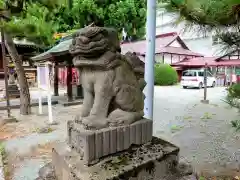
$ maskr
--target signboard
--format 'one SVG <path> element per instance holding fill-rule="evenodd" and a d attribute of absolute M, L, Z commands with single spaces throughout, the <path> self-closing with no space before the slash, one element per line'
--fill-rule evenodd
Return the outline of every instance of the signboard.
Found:
<path fill-rule="evenodd" d="M 32 71 L 25 71 L 25 75 L 27 79 L 27 81 L 30 86 L 35 84 L 36 82 L 36 73 Z"/>
<path fill-rule="evenodd" d="M 47 70 L 46 67 L 42 66 L 37 67 L 39 68 L 39 74 L 38 72 L 39 80 L 39 84 L 40 82 L 39 87 L 40 88 L 46 90 L 48 89 L 48 85 L 46 81 L 46 74 Z"/>
<path fill-rule="evenodd" d="M 236 68 L 235 70 L 235 74 L 238 75 L 240 75 L 240 68 Z"/>

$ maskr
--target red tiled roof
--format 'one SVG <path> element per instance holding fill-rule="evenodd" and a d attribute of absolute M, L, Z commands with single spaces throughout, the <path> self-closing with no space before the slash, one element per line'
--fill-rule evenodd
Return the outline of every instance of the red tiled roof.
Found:
<path fill-rule="evenodd" d="M 219 58 L 217 57 L 196 57 L 198 58 L 187 59 L 183 59 L 185 60 L 176 63 L 170 64 L 173 66 L 188 66 L 195 67 L 204 66 L 206 62 L 208 65 L 209 66 L 240 66 L 240 59 L 230 59 L 232 60 L 226 59 L 220 59 L 219 61 L 215 61 Z"/>
<path fill-rule="evenodd" d="M 189 50 L 185 43 L 182 41 L 176 32 L 171 32 L 173 33 L 169 33 L 158 35 L 156 36 L 155 45 L 156 49 L 155 53 L 157 54 L 162 53 L 166 53 L 182 55 L 199 56 L 204 56 L 198 53 L 195 53 Z M 145 55 L 146 53 L 146 40 L 140 40 L 142 41 L 132 42 L 128 42 L 122 43 L 121 48 L 122 53 L 124 54 L 128 52 L 128 51 L 133 52 L 134 52 L 139 55 Z M 170 46 L 171 43 L 175 41 L 176 40 L 184 47 L 174 47 Z"/>
<path fill-rule="evenodd" d="M 146 51 L 146 40 L 140 40 L 142 41 L 132 42 L 127 42 L 122 44 L 121 46 L 121 50 L 123 54 L 127 53 L 128 51 L 135 52 L 138 54 L 145 55 Z M 178 36 L 177 33 L 169 33 L 165 34 L 158 35 L 157 34 L 155 43 L 156 48 L 159 47 L 165 47 L 172 43 Z"/>
<path fill-rule="evenodd" d="M 222 59 L 216 63 L 218 64 L 216 65 L 221 66 L 240 66 L 240 59 L 229 59 L 231 60 L 228 59 L 224 60 L 226 59 Z"/>
<path fill-rule="evenodd" d="M 178 47 L 166 46 L 168 47 L 161 47 L 163 48 L 156 47 L 156 53 L 166 53 L 175 54 L 182 55 L 197 56 L 203 56 L 202 54 L 196 53 L 191 51 L 187 49 L 185 49 Z"/>
<path fill-rule="evenodd" d="M 196 57 L 198 58 L 187 59 L 183 59 L 185 60 L 175 63 L 174 63 L 170 65 L 177 66 L 204 66 L 207 61 L 208 65 L 215 63 L 216 63 L 215 59 L 217 58 L 215 57 Z"/>

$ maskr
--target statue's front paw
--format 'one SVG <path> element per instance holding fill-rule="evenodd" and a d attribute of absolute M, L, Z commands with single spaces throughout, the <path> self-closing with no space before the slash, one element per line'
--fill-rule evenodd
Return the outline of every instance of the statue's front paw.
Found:
<path fill-rule="evenodd" d="M 80 123 L 81 125 L 82 121 L 82 118 L 84 118 L 80 115 L 76 115 L 74 121 L 76 123 Z"/>
<path fill-rule="evenodd" d="M 140 112 L 130 112 L 124 111 L 120 109 L 117 109 L 114 111 L 108 116 L 109 120 L 109 125 L 112 126 L 129 125 L 131 124 L 137 120 L 142 119 L 140 118 L 144 115 L 143 114 L 140 110 Z"/>
<path fill-rule="evenodd" d="M 82 118 L 82 124 L 83 124 L 89 129 L 99 129 L 107 127 L 108 123 L 108 122 L 107 118 L 100 118 L 96 116 L 90 116 Z"/>

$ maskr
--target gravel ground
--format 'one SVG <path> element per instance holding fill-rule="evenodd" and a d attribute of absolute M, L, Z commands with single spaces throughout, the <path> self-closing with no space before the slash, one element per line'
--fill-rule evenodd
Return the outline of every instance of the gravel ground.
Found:
<path fill-rule="evenodd" d="M 237 111 L 228 107 L 221 99 L 223 98 L 225 93 L 224 88 L 209 88 L 208 93 L 209 105 L 201 104 L 200 101 L 203 95 L 203 90 L 191 89 L 182 89 L 178 85 L 173 87 L 155 87 L 154 112 L 154 135 L 161 137 L 174 143 L 180 147 L 181 151 L 180 153 L 181 157 L 190 162 L 199 170 L 207 173 L 214 174 L 228 173 L 232 175 L 239 169 L 240 151 L 240 133 L 238 133 L 230 126 L 230 121 L 240 117 Z M 65 140 L 66 136 L 66 122 L 74 117 L 79 110 L 80 106 L 63 107 L 59 105 L 53 107 L 54 118 L 59 124 L 51 127 L 53 132 L 42 134 L 37 133 L 39 128 L 46 127 L 47 115 L 37 116 L 37 108 L 32 108 L 35 115 L 27 116 L 18 116 L 18 110 L 13 110 L 13 112 L 20 122 L 13 124 L 9 124 L 0 129 L 0 139 L 5 140 L 6 149 L 9 154 L 10 164 L 13 164 L 11 168 L 12 180 L 32 180 L 36 178 L 38 169 L 46 162 L 50 161 L 51 143 Z M 44 112 L 47 112 L 47 107 L 44 107 Z M 47 142 L 48 146 L 44 146 Z"/>
<path fill-rule="evenodd" d="M 48 121 L 47 110 L 47 106 L 43 106 L 43 110 L 44 114 L 40 116 L 37 114 L 38 110 L 36 107 L 32 108 L 33 114 L 28 116 L 23 116 L 19 115 L 19 110 L 12 110 L 12 114 L 20 121 L 17 123 L 10 123 L 6 125 L 0 129 L 0 141 L 4 140 L 6 150 L 8 154 L 9 162 L 10 175 L 9 179 L 14 180 L 34 180 L 37 176 L 38 169 L 42 167 L 44 163 L 51 161 L 51 143 L 60 142 L 66 140 L 66 122 L 74 118 L 75 114 L 80 110 L 80 106 L 64 107 L 60 105 L 55 105 L 57 106 L 53 106 L 53 112 L 54 120 L 59 124 L 50 126 L 50 133 L 39 133 L 40 129 L 48 127 L 47 123 Z M 45 144 L 50 144 L 50 146 L 42 148 Z M 1 111 L 2 115 L 6 112 Z"/>
<path fill-rule="evenodd" d="M 237 133 L 234 128 L 231 127 L 230 121 L 233 120 L 239 119 L 239 113 L 234 109 L 229 108 L 229 106 L 222 101 L 226 93 L 224 88 L 217 87 L 217 88 L 208 88 L 208 96 L 209 104 L 203 104 L 199 101 L 203 98 L 203 90 L 193 89 L 182 89 L 178 86 L 174 87 L 159 87 L 155 88 L 154 117 L 154 135 L 161 137 L 174 143 L 180 147 L 180 156 L 194 165 L 197 170 L 202 171 L 206 174 L 218 175 L 225 174 L 231 174 L 229 175 L 237 174 L 240 169 L 240 133 Z"/>

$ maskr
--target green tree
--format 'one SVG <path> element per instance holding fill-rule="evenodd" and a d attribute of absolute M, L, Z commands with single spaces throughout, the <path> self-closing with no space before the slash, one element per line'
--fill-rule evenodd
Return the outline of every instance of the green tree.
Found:
<path fill-rule="evenodd" d="M 20 112 L 22 114 L 31 114 L 30 105 L 30 96 L 27 82 L 22 65 L 22 62 L 13 43 L 13 37 L 24 38 L 42 47 L 47 47 L 53 45 L 55 41 L 52 34 L 59 32 L 64 32 L 84 27 L 86 25 L 93 23 L 100 26 L 108 26 L 117 28 L 120 33 L 123 27 L 128 34 L 128 35 L 134 39 L 142 38 L 145 33 L 146 11 L 146 0 L 124 0 L 120 1 L 114 0 L 74 0 L 66 2 L 65 0 L 0 0 L 0 8 L 8 11 L 10 19 L 1 22 L 3 28 L 4 28 L 6 40 L 5 44 L 12 59 L 15 64 L 19 82 L 21 103 Z"/>
<path fill-rule="evenodd" d="M 128 35 L 135 39 L 142 38 L 145 34 L 146 12 L 146 0 L 131 0 L 133 1 L 125 0 L 121 1 L 113 0 L 73 0 L 72 8 L 70 10 L 67 3 L 62 0 L 58 0 L 61 2 L 46 0 L 42 0 L 32 3 L 26 3 L 25 7 L 20 10 L 15 10 L 15 12 L 20 12 L 17 17 L 12 20 L 8 25 L 8 30 L 14 37 L 25 38 L 39 45 L 46 46 L 50 45 L 54 43 L 53 34 L 55 32 L 66 32 L 75 29 L 81 28 L 92 23 L 99 26 L 115 27 L 121 34 L 122 29 L 124 28 Z M 52 2 L 49 6 L 48 1 Z"/>
<path fill-rule="evenodd" d="M 1 27 L 3 30 L 5 38 L 5 44 L 9 54 L 10 55 L 13 62 L 14 62 L 18 78 L 19 85 L 20 89 L 20 103 L 21 101 L 20 109 L 20 113 L 24 115 L 30 114 L 31 112 L 30 101 L 30 96 L 29 89 L 27 81 L 22 64 L 22 61 L 16 49 L 15 45 L 13 41 L 13 37 L 15 37 L 15 35 L 16 31 L 19 35 L 18 37 L 23 37 L 25 36 L 20 34 L 19 28 L 16 28 L 16 26 L 12 26 L 14 23 L 19 24 L 20 20 L 19 21 L 19 17 L 31 19 L 27 17 L 28 12 L 27 5 L 28 7 L 30 2 L 34 4 L 34 2 L 33 1 L 23 0 L 0 0 L 1 17 L 5 17 L 1 19 Z M 42 0 L 37 2 L 38 4 L 40 3 L 47 8 L 52 8 L 56 5 L 52 3 L 54 2 L 52 1 Z M 26 31 L 31 32 L 31 28 L 35 27 L 33 26 L 30 28 L 26 26 L 26 27 L 22 32 Z M 21 28 L 23 27 L 22 25 Z"/>
<path fill-rule="evenodd" d="M 214 30 L 216 34 L 221 40 L 223 45 L 225 45 L 225 48 L 234 50 L 240 47 L 240 40 L 239 36 L 240 24 L 239 22 L 240 18 L 240 11 L 239 0 L 200 0 L 196 1 L 190 0 L 166 0 L 167 4 L 166 9 L 170 12 L 179 12 L 180 16 L 179 20 L 180 22 L 184 20 L 187 22 L 186 29 L 191 29 L 194 25 L 198 27 L 196 30 L 203 33 L 207 31 Z"/>
<path fill-rule="evenodd" d="M 134 39 L 142 38 L 145 34 L 146 12 L 146 0 L 131 0 L 133 1 L 125 0 L 120 1 L 116 0 L 73 0 L 73 6 L 72 13 L 74 20 L 76 28 L 80 28 L 93 22 L 95 23 L 95 25 L 102 26 L 115 27 L 120 33 L 124 27 L 128 35 Z"/>

